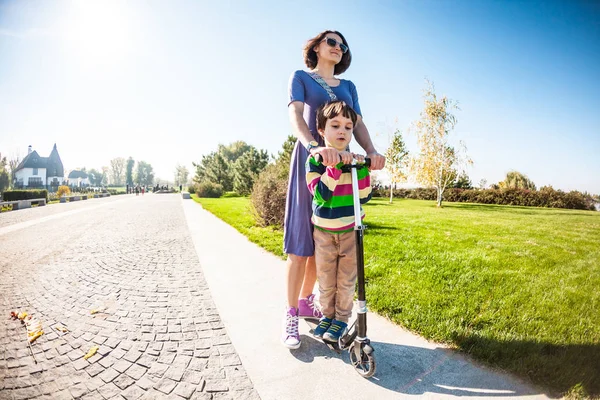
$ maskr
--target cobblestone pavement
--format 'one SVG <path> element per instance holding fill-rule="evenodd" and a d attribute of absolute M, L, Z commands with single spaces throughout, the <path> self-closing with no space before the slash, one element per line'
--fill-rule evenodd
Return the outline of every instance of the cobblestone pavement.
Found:
<path fill-rule="evenodd" d="M 162 399 L 259 399 L 245 371 L 215 308 L 186 225 L 179 196 L 157 194 L 141 196 L 116 196 L 110 199 L 95 199 L 72 206 L 77 212 L 65 211 L 63 217 L 58 216 L 61 204 L 0 214 L 0 285 L 0 399 L 72 399 Z M 36 362 L 27 345 L 25 326 L 9 318 L 10 311 L 25 311 L 42 321 L 44 334 L 31 345 Z M 95 355 L 85 360 L 84 355 L 94 346 L 100 347 Z M 65 334 L 55 328 L 61 324 L 69 331 Z"/>
<path fill-rule="evenodd" d="M 48 217 L 69 212 L 73 212 L 76 210 L 93 209 L 108 203 L 119 202 L 132 196 L 119 195 L 103 198 L 75 201 L 77 202 L 61 203 L 55 203 L 47 205 L 8 212 L 0 213 L 0 228 L 26 221 L 32 221 L 44 217 Z"/>

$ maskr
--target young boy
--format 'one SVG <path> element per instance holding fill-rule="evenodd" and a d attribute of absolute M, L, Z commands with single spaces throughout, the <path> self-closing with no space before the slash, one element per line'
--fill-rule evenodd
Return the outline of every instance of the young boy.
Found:
<path fill-rule="evenodd" d="M 314 156 L 309 156 L 306 168 L 306 179 L 308 187 L 313 196 L 313 212 L 312 221 L 314 225 L 315 258 L 319 283 L 320 301 L 323 315 L 313 335 L 329 342 L 337 342 L 347 326 L 348 321 L 352 313 L 354 293 L 357 275 L 355 234 L 353 230 L 355 225 L 353 202 L 351 172 L 342 172 L 343 161 L 333 167 L 326 167 L 316 160 Z M 359 163 L 364 162 L 364 157 L 346 152 L 357 118 L 356 112 L 343 101 L 335 101 L 321 106 L 317 111 L 317 130 L 324 140 L 326 147 L 332 147 L 339 151 L 341 160 L 350 160 L 352 155 Z M 365 166 L 357 169 L 360 203 L 364 205 L 371 197 L 371 191 L 369 171 Z M 365 217 L 361 208 L 361 218 Z"/>

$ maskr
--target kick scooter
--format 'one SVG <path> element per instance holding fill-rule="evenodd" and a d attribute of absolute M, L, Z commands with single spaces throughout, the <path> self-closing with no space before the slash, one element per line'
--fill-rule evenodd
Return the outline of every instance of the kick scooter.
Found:
<path fill-rule="evenodd" d="M 367 312 L 365 292 L 364 265 L 364 246 L 363 242 L 365 226 L 362 222 L 361 215 L 357 172 L 356 168 L 364 166 L 370 166 L 370 159 L 366 158 L 364 164 L 357 164 L 356 160 L 353 160 L 352 164 L 341 167 L 343 172 L 351 171 L 353 201 L 355 224 L 357 271 L 358 303 L 357 318 L 347 330 L 340 338 L 338 343 L 332 343 L 323 341 L 329 348 L 339 353 L 343 350 L 348 350 L 351 364 L 360 375 L 366 378 L 372 377 L 375 373 L 376 367 L 374 355 L 374 350 L 367 336 Z M 319 323 L 319 320 L 314 319 L 306 321 L 316 325 Z M 320 156 L 317 154 L 317 161 L 320 161 Z"/>

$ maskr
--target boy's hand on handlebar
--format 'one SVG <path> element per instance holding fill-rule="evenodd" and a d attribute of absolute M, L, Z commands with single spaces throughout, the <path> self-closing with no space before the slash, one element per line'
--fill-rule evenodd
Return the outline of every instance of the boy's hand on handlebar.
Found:
<path fill-rule="evenodd" d="M 365 162 L 365 156 L 364 156 L 360 154 L 353 153 L 353 158 L 356 160 L 357 164 L 364 164 Z"/>
<path fill-rule="evenodd" d="M 367 153 L 367 157 L 371 159 L 370 166 L 369 170 L 382 170 L 385 166 L 385 157 L 382 155 L 376 152 L 368 154 Z"/>
<path fill-rule="evenodd" d="M 312 155 L 316 157 L 316 159 L 326 166 L 333 166 L 337 165 L 340 161 L 339 153 L 336 149 L 327 147 L 317 147 L 319 148 L 314 148 L 311 152 Z M 320 161 L 317 155 L 317 154 L 320 155 Z"/>

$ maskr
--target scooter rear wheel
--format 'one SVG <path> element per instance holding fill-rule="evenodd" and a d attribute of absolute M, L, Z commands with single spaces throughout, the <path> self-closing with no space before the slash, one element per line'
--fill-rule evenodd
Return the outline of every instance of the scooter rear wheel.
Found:
<path fill-rule="evenodd" d="M 376 368 L 375 359 L 373 353 L 373 349 L 370 345 L 366 344 L 359 344 L 355 342 L 349 350 L 350 359 L 351 363 L 355 369 L 362 377 L 367 378 L 371 377 L 375 374 Z"/>

